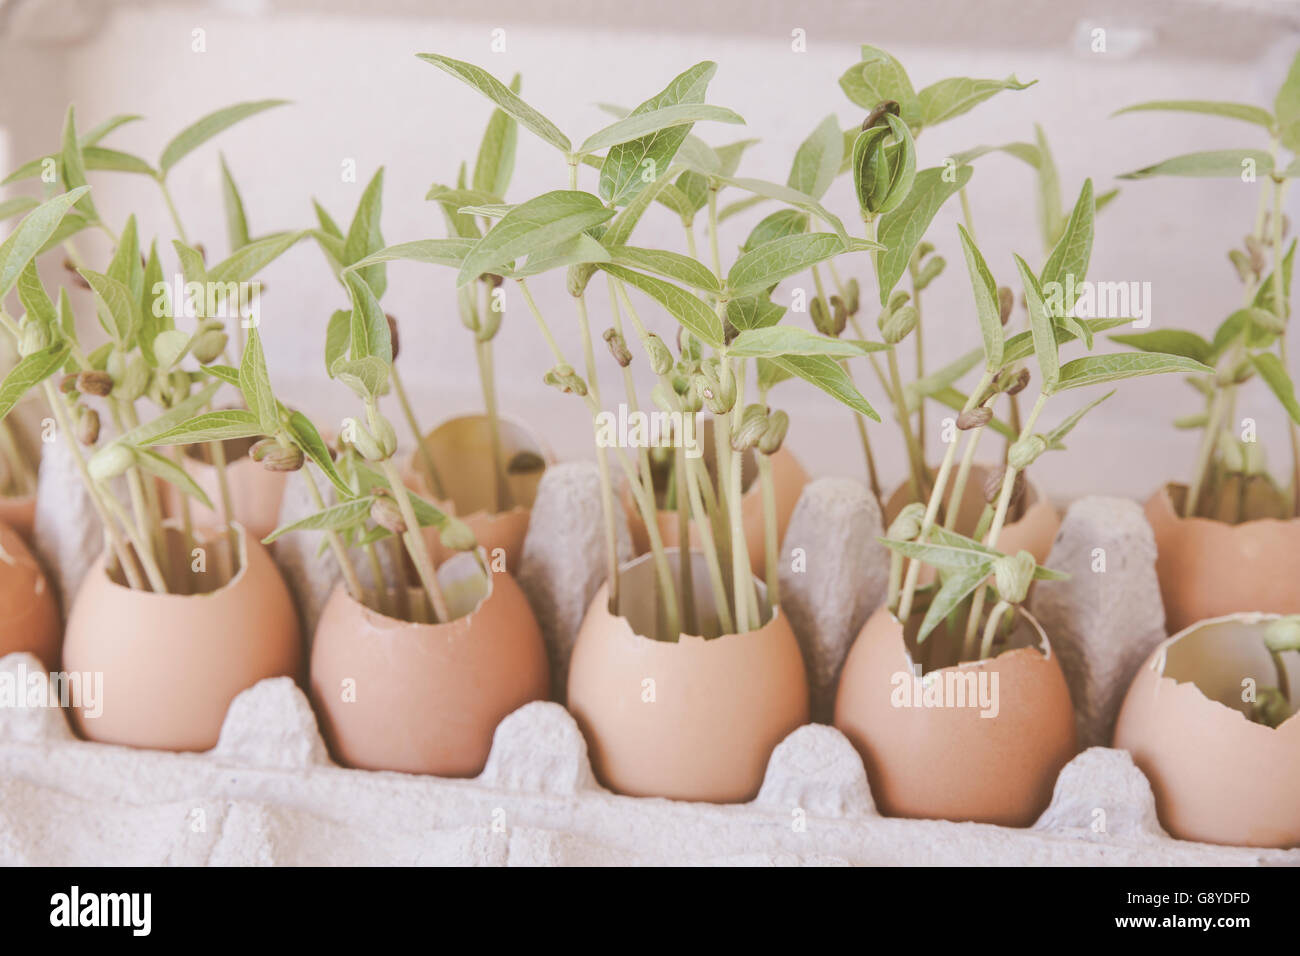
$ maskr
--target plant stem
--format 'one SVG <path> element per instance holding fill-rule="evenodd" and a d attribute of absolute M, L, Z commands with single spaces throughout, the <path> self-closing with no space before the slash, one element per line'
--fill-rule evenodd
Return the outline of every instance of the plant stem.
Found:
<path fill-rule="evenodd" d="M 621 285 L 616 286 L 616 279 L 612 276 L 607 276 L 613 326 L 619 337 L 623 339 L 624 333 L 618 295 Z M 648 450 L 643 444 L 638 449 L 638 461 L 643 483 L 652 498 L 656 495 Z M 629 411 L 633 415 L 639 411 L 635 382 L 629 366 L 622 367 L 622 372 Z M 621 291 L 631 315 L 632 308 L 624 290 Z M 643 329 L 638 319 L 636 323 L 639 330 Z M 667 382 L 666 387 L 671 391 L 671 382 Z M 644 331 L 641 331 L 641 339 L 645 339 Z"/>
<path fill-rule="evenodd" d="M 973 218 L 966 187 L 962 187 L 959 191 L 959 195 L 962 213 L 967 232 L 968 232 L 973 243 L 976 241 L 976 234 L 973 222 Z"/>
<path fill-rule="evenodd" d="M 743 413 L 745 386 L 745 361 L 741 358 L 733 370 L 725 351 L 721 357 L 723 374 L 734 375 L 736 396 L 729 423 L 727 447 L 729 455 L 729 480 L 728 509 L 731 535 L 733 587 L 738 625 L 743 633 L 758 628 L 760 621 L 757 609 L 757 598 L 750 563 L 743 516 L 743 484 L 742 480 L 743 454 L 734 450 L 732 440 L 738 431 Z"/>
<path fill-rule="evenodd" d="M 708 195 L 708 218 L 709 236 L 712 266 L 715 276 L 721 279 L 722 277 L 718 235 L 717 201 L 717 186 L 710 185 Z"/>
<path fill-rule="evenodd" d="M 355 568 L 338 532 L 328 528 L 325 532 L 326 539 L 335 557 L 349 594 L 359 603 L 365 604 L 365 595 Z M 315 511 L 323 511 L 326 506 L 313 477 L 305 466 L 301 472 Z M 397 565 L 399 572 L 402 566 L 400 562 Z"/>
<path fill-rule="evenodd" d="M 218 485 L 223 522 L 230 545 L 230 554 L 219 554 L 226 580 L 234 575 L 233 563 L 237 550 L 237 539 L 232 527 L 234 516 L 226 468 L 227 464 L 223 440 L 217 440 L 209 443 L 214 468 Z"/>
<path fill-rule="evenodd" d="M 1289 304 L 1286 300 L 1283 280 L 1282 255 L 1282 207 L 1287 184 L 1286 180 L 1273 184 L 1273 206 L 1271 219 L 1274 298 L 1276 302 L 1279 316 L 1285 321 L 1289 316 Z M 1295 422 L 1288 420 L 1286 425 L 1292 461 L 1292 486 L 1291 515 L 1300 516 L 1300 436 Z M 1285 325 L 1283 332 L 1278 336 L 1279 358 L 1284 368 L 1288 366 Z M 1275 169 L 1277 164 L 1277 150 L 1275 142 L 1273 151 Z"/>
<path fill-rule="evenodd" d="M 914 501 L 924 500 L 927 477 L 924 461 L 912 430 L 910 416 L 907 410 L 897 356 L 896 346 L 886 350 L 891 386 L 891 394 L 899 423 L 903 433 L 909 460 L 909 483 Z"/>
<path fill-rule="evenodd" d="M 106 493 L 104 499 L 109 511 L 118 519 L 131 546 L 143 569 L 153 592 L 162 594 L 169 593 L 166 580 L 145 540 L 132 525 L 131 519 L 124 508 L 111 493 Z"/>
<path fill-rule="evenodd" d="M 186 245 L 190 245 L 172 196 L 170 191 L 164 180 L 159 177 L 158 182 L 163 197 L 179 239 Z"/>
<path fill-rule="evenodd" d="M 508 510 L 514 506 L 507 476 L 501 437 L 492 352 L 492 340 L 475 343 L 475 349 L 488 424 L 494 482 L 494 510 L 499 513 Z"/>
<path fill-rule="evenodd" d="M 391 617 L 390 603 L 388 599 L 387 588 L 384 573 L 378 557 L 377 551 L 373 542 L 366 542 L 363 547 L 375 585 L 376 611 Z"/>
<path fill-rule="evenodd" d="M 921 292 L 917 287 L 913 278 L 913 304 L 917 311 L 917 319 L 914 331 L 915 343 L 916 381 L 922 379 L 925 374 L 925 367 L 923 345 L 923 317 L 921 298 Z M 923 394 L 919 399 L 917 413 L 917 434 L 922 462 L 926 462 L 926 398 Z"/>
<path fill-rule="evenodd" d="M 709 488 L 708 472 L 700 459 L 688 459 L 689 477 L 687 488 L 695 523 L 700 532 L 702 548 L 710 575 L 716 609 L 722 633 L 735 633 L 734 620 L 730 610 L 726 584 L 712 527 L 712 522 L 701 496 L 701 488 Z"/>
<path fill-rule="evenodd" d="M 682 629 L 692 632 L 699 630 L 695 606 L 690 534 L 689 500 L 686 487 L 687 481 L 684 436 L 680 439 L 674 450 L 674 480 L 676 491 L 676 503 L 678 539 L 678 550 L 681 610 Z"/>
<path fill-rule="evenodd" d="M 975 453 L 984 429 L 973 429 L 967 440 L 965 450 L 962 457 L 949 499 L 949 506 L 945 514 L 943 527 L 947 530 L 953 530 L 960 512 L 970 472 L 973 465 Z"/>
<path fill-rule="evenodd" d="M 400 539 L 396 536 L 390 536 L 385 540 L 397 579 L 394 582 L 394 606 L 395 616 L 404 620 L 412 620 L 409 590 L 407 584 L 405 569 L 405 557 Z"/>
<path fill-rule="evenodd" d="M 448 610 L 417 519 L 398 470 L 392 459 L 383 459 L 381 465 L 393 496 L 397 502 L 407 529 L 403 537 L 425 592 L 430 602 L 436 623 L 443 623 L 449 620 Z"/>
<path fill-rule="evenodd" d="M 693 225 L 683 223 L 686 236 L 688 253 L 693 259 L 699 260 L 696 238 L 694 231 Z"/>
<path fill-rule="evenodd" d="M 988 658 L 992 650 L 993 643 L 1003 614 L 1009 609 L 1010 605 L 1004 600 L 999 600 L 994 606 L 985 624 L 979 655 L 981 660 Z"/>
<path fill-rule="evenodd" d="M 767 593 L 769 606 L 776 607 L 780 602 L 779 563 L 779 549 L 775 492 L 771 463 L 768 456 L 760 452 L 757 456 L 764 515 L 765 562 Z"/>
<path fill-rule="evenodd" d="M 418 456 L 434 497 L 444 502 L 446 498 L 445 488 L 419 425 L 413 408 L 395 363 L 393 363 L 391 377 L 403 416 L 415 440 Z"/>
<path fill-rule="evenodd" d="M 50 380 L 46 379 L 42 384 L 47 403 L 55 417 L 57 426 L 69 448 L 92 505 L 100 519 L 105 534 L 130 587 L 135 590 L 143 590 L 143 584 L 121 534 L 103 501 L 100 489 L 89 473 L 85 459 L 76 441 L 67 409 L 62 396 Z"/>
<path fill-rule="evenodd" d="M 1183 517 L 1191 517 L 1196 513 L 1197 505 L 1208 469 L 1216 447 L 1219 432 L 1222 426 L 1228 398 L 1227 392 L 1222 389 L 1217 389 L 1211 402 L 1206 424 L 1200 447 L 1197 454 L 1196 465 L 1183 507 Z"/>

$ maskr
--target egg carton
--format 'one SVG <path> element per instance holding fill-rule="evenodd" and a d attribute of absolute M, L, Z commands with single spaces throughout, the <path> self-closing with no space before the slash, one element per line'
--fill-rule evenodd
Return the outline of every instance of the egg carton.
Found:
<path fill-rule="evenodd" d="M 553 865 L 1300 865 L 1300 851 L 1213 846 L 1171 839 L 1159 825 L 1150 784 L 1125 752 L 1094 745 L 1080 753 L 1060 772 L 1049 809 L 1029 828 L 881 817 L 876 811 L 861 757 L 838 729 L 815 723 L 796 729 L 773 751 L 759 795 L 748 804 L 720 805 L 621 796 L 605 790 L 594 777 L 583 737 L 571 715 L 557 702 L 531 702 L 499 724 L 486 768 L 473 780 L 344 769 L 331 761 L 308 699 L 289 677 L 264 680 L 233 700 L 216 747 L 202 754 L 139 750 L 78 740 L 58 708 L 0 708 L 0 863 L 85 865 L 410 864 Z M 808 485 L 783 545 L 787 558 L 802 547 L 826 573 L 790 575 L 783 597 L 808 661 L 815 706 L 824 712 L 843 654 L 882 590 L 876 504 L 856 482 L 827 480 Z M 1101 733 L 1128 684 L 1108 689 L 1101 678 L 1123 669 L 1116 659 L 1146 655 L 1118 647 L 1121 629 L 1133 641 L 1135 602 L 1154 593 L 1154 573 L 1142 583 L 1141 512 L 1125 501 L 1085 498 L 1068 512 L 1051 563 L 1065 570 L 1109 547 L 1124 564 L 1124 574 L 1092 574 L 1039 588 L 1034 607 L 1051 631 L 1073 605 L 1072 633 L 1098 641 L 1070 658 L 1082 734 Z M 544 478 L 519 578 L 532 598 L 560 676 L 600 565 L 599 505 L 589 465 L 561 465 Z M 41 666 L 32 655 L 13 654 L 0 660 L 0 671 L 42 682 Z M 1128 618 L 1114 616 L 1110 604 L 1130 601 Z"/>

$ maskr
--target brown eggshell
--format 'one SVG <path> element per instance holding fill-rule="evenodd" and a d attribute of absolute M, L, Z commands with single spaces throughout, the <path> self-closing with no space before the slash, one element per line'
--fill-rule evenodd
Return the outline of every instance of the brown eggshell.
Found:
<path fill-rule="evenodd" d="M 31 544 L 34 540 L 34 528 L 36 505 L 36 496 L 32 494 L 24 497 L 14 497 L 0 496 L 0 521 L 12 528 L 20 534 L 26 543 Z"/>
<path fill-rule="evenodd" d="M 1169 486 L 1164 486 L 1146 502 L 1145 513 L 1153 531 L 1158 552 L 1156 566 L 1169 634 L 1181 631 L 1202 620 L 1241 611 L 1283 614 L 1300 613 L 1300 520 L 1259 519 L 1233 525 L 1202 517 L 1185 518 L 1176 512 Z"/>
<path fill-rule="evenodd" d="M 63 668 L 71 672 L 103 672 L 103 714 L 93 718 L 74 708 L 71 715 L 79 732 L 90 740 L 165 750 L 208 750 L 216 744 L 230 703 L 236 695 L 265 677 L 298 676 L 302 658 L 298 619 L 291 596 L 267 550 L 236 523 L 241 558 L 237 572 L 228 583 L 204 594 L 162 594 L 133 590 L 116 582 L 106 569 L 103 555 L 90 568 L 72 606 L 65 640 Z M 189 556 L 172 530 L 173 554 L 188 567 Z M 217 555 L 208 553 L 206 577 L 216 575 Z M 207 542 L 210 553 L 223 545 L 224 537 Z"/>
<path fill-rule="evenodd" d="M 287 477 L 287 473 L 270 471 L 245 454 L 227 461 L 226 475 L 235 519 L 245 526 L 259 542 L 278 527 L 279 513 Z M 215 466 L 186 455 L 184 467 L 208 496 L 216 510 L 209 509 L 193 498 L 189 501 L 192 520 L 196 527 L 219 527 L 223 524 L 221 495 Z M 171 483 L 163 483 L 167 515 L 177 519 L 180 514 L 180 493 Z"/>
<path fill-rule="evenodd" d="M 778 542 L 782 541 L 808 476 L 798 461 L 788 449 L 783 447 L 769 457 L 772 468 L 774 495 L 776 506 Z M 755 467 L 743 492 L 741 508 L 751 566 L 754 573 L 761 576 L 765 574 L 765 525 L 761 485 Z M 633 496 L 625 488 L 624 499 L 633 546 L 639 555 L 650 551 L 648 532 Z M 664 547 L 679 547 L 678 516 L 675 511 L 659 510 L 656 515 Z M 696 524 L 692 520 L 690 538 L 691 549 L 698 549 L 702 544 Z"/>
<path fill-rule="evenodd" d="M 499 548 L 504 553 L 507 571 L 518 571 L 533 504 L 542 473 L 508 476 L 506 481 L 516 506 L 504 511 L 495 511 L 495 486 L 488 416 L 475 414 L 449 419 L 430 432 L 424 439 L 444 484 L 447 499 L 438 503 L 447 511 L 458 516 L 470 526 L 479 544 L 492 559 Z M 499 422 L 502 451 L 506 461 L 521 451 L 533 451 L 549 464 L 553 461 L 550 453 L 525 425 L 503 417 Z M 423 469 L 418 453 L 413 453 L 404 469 L 408 487 L 432 501 L 436 500 Z M 436 529 L 425 528 L 426 545 L 436 561 L 453 556 L 442 547 Z"/>
<path fill-rule="evenodd" d="M 677 642 L 657 641 L 640 635 L 626 617 L 609 613 L 607 588 L 603 585 L 589 607 L 574 648 L 569 671 L 568 703 L 587 740 L 595 774 L 604 785 L 623 794 L 721 803 L 750 801 L 759 791 L 772 750 L 791 732 L 809 720 L 808 694 L 802 657 L 791 628 L 778 609 L 763 627 L 748 633 L 726 635 L 710 640 L 683 634 Z M 653 563 L 648 555 L 625 564 L 621 579 L 625 607 L 636 621 L 654 620 Z M 701 558 L 694 561 L 696 599 L 707 605 L 708 581 Z"/>
<path fill-rule="evenodd" d="M 29 652 L 35 654 L 49 670 L 58 669 L 62 635 L 57 600 L 42 570 L 18 532 L 7 525 L 0 523 L 0 657 L 17 652 Z"/>
<path fill-rule="evenodd" d="M 1061 516 L 1035 483 L 1027 481 L 1025 492 L 1026 507 L 1018 520 L 1004 524 L 996 548 L 1004 553 L 1014 554 L 1021 550 L 1029 551 L 1040 565 L 1046 562 L 1061 524 Z M 972 465 L 963 493 L 954 530 L 969 536 L 975 530 L 986 503 L 984 497 L 984 484 L 991 470 L 987 465 Z M 884 512 L 886 529 L 904 507 L 912 501 L 910 485 L 905 481 L 886 500 Z M 948 491 L 952 488 L 957 469 L 954 465 L 948 480 Z"/>
<path fill-rule="evenodd" d="M 985 686 L 993 692 L 992 675 L 997 674 L 996 716 L 983 717 L 978 706 L 897 706 L 904 683 L 914 673 L 912 657 L 897 619 L 883 606 L 869 618 L 846 659 L 839 686 L 834 721 L 862 754 L 877 807 L 886 815 L 984 822 L 1017 827 L 1031 826 L 1049 805 L 1058 773 L 1077 752 L 1074 716 L 1064 676 L 1042 630 L 1029 615 L 1022 612 L 1019 645 L 990 659 L 932 671 L 934 681 L 979 682 L 981 671 L 990 675 Z"/>
<path fill-rule="evenodd" d="M 467 777 L 479 774 L 486 765 L 496 727 L 504 717 L 530 701 L 547 699 L 549 692 L 549 669 L 541 633 L 522 591 L 507 572 L 492 574 L 490 591 L 484 597 L 481 573 L 472 553 L 454 557 L 438 570 L 454 619 L 444 624 L 413 623 L 389 617 L 358 603 L 341 587 L 334 591 L 323 612 L 312 645 L 311 674 L 312 697 L 332 753 L 343 764 L 356 768 Z M 355 691 L 355 700 L 346 700 L 345 684 Z"/>
<path fill-rule="evenodd" d="M 1116 726 L 1115 747 L 1128 750 L 1151 782 L 1161 825 L 1176 838 L 1221 844 L 1288 848 L 1300 846 L 1300 718 L 1294 713 L 1276 729 L 1250 721 L 1245 715 L 1249 704 L 1243 701 L 1243 682 L 1250 677 L 1258 688 L 1278 685 L 1274 664 L 1261 639 L 1271 615 L 1240 613 L 1200 622 L 1161 642 L 1139 670 L 1125 700 Z M 1295 653 L 1286 655 L 1293 702 L 1300 687 L 1300 664 Z"/>

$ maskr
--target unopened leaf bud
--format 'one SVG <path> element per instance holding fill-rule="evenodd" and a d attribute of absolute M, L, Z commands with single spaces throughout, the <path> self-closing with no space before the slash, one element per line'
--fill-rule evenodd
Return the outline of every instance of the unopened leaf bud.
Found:
<path fill-rule="evenodd" d="M 987 504 L 993 504 L 998 501 L 1005 479 L 1005 468 L 1000 467 L 990 473 L 984 484 L 984 498 Z M 1017 471 L 1013 483 L 1009 505 L 1010 509 L 1016 507 L 1022 499 L 1026 482 L 1024 471 Z"/>
<path fill-rule="evenodd" d="M 607 345 L 611 354 L 620 366 L 625 368 L 629 366 L 632 360 L 632 354 L 628 347 L 624 338 L 615 328 L 611 327 L 603 333 L 603 338 Z"/>
<path fill-rule="evenodd" d="M 1264 634 L 1264 643 L 1270 652 L 1277 653 L 1288 651 L 1300 651 L 1300 615 L 1289 615 L 1274 620 L 1267 625 Z"/>
<path fill-rule="evenodd" d="M 901 111 L 899 103 L 892 100 L 885 100 L 876 105 L 865 118 L 861 126 L 862 131 L 883 123 L 886 114 L 899 115 Z"/>
<path fill-rule="evenodd" d="M 375 489 L 376 493 L 372 500 L 369 514 L 372 521 L 380 527 L 394 534 L 404 534 L 408 528 L 398 504 L 393 498 L 387 495 L 384 489 Z"/>
<path fill-rule="evenodd" d="M 740 452 L 755 446 L 767 428 L 767 406 L 757 403 L 748 404 L 742 411 L 740 421 L 735 431 L 731 437 L 731 446 L 734 451 Z"/>
<path fill-rule="evenodd" d="M 18 352 L 23 357 L 29 356 L 48 347 L 51 343 L 49 330 L 40 322 L 29 320 L 23 323 Z"/>
<path fill-rule="evenodd" d="M 92 454 L 87 463 L 88 472 L 93 481 L 100 482 L 109 480 L 123 474 L 134 464 L 135 458 L 134 450 L 130 446 L 117 442 L 112 442 Z"/>
<path fill-rule="evenodd" d="M 103 397 L 111 393 L 113 385 L 112 376 L 107 372 L 95 370 L 84 370 L 78 374 L 77 381 L 78 389 L 83 393 Z"/>
<path fill-rule="evenodd" d="M 394 361 L 398 358 L 400 347 L 400 339 L 398 323 L 394 316 L 388 313 L 384 313 L 388 328 L 391 346 L 392 357 Z"/>
<path fill-rule="evenodd" d="M 915 328 L 919 319 L 919 313 L 914 305 L 908 304 L 895 311 L 888 313 L 880 324 L 880 331 L 886 344 L 893 345 L 903 341 Z"/>
<path fill-rule="evenodd" d="M 969 430 L 987 425 L 992 418 L 992 410 L 986 406 L 977 406 L 977 407 L 961 412 L 956 419 L 956 427 L 960 430 Z"/>
<path fill-rule="evenodd" d="M 1009 287 L 1001 286 L 997 289 L 1001 324 L 1005 326 L 1009 319 L 1013 310 L 1015 302 L 1015 297 L 1013 292 Z"/>
<path fill-rule="evenodd" d="M 447 516 L 446 522 L 440 530 L 440 540 L 443 546 L 453 551 L 471 551 L 478 547 L 478 543 L 473 532 L 465 522 L 453 516 Z"/>
<path fill-rule="evenodd" d="M 767 416 L 767 426 L 757 445 L 759 451 L 766 455 L 775 454 L 781 447 L 788 431 L 789 425 L 789 417 L 787 413 L 778 409 Z"/>
<path fill-rule="evenodd" d="M 82 407 L 76 423 L 76 436 L 79 443 L 85 446 L 94 445 L 98 439 L 100 428 L 100 421 L 98 413 L 94 409 Z"/>
<path fill-rule="evenodd" d="M 1041 434 L 1032 434 L 1021 438 L 1012 444 L 1008 452 L 1007 464 L 1018 471 L 1022 471 L 1032 465 L 1047 448 L 1047 441 Z"/>
<path fill-rule="evenodd" d="M 1020 604 L 1025 600 L 1037 566 L 1033 556 L 1029 551 L 1022 550 L 1014 555 L 1004 555 L 993 561 L 993 573 L 996 591 L 1002 600 L 1012 604 Z"/>
<path fill-rule="evenodd" d="M 71 395 L 77 393 L 78 389 L 78 375 L 75 373 L 67 373 L 60 378 L 59 388 L 62 393 Z"/>
<path fill-rule="evenodd" d="M 851 316 L 856 315 L 859 310 L 860 304 L 860 287 L 858 282 L 854 277 L 847 281 L 846 290 L 847 297 L 845 304 L 848 312 Z"/>
<path fill-rule="evenodd" d="M 1248 282 L 1253 281 L 1256 277 L 1254 269 L 1248 256 L 1240 250 L 1234 249 L 1229 251 L 1229 258 L 1235 269 L 1240 279 L 1244 282 Z"/>
<path fill-rule="evenodd" d="M 810 317 L 816 330 L 826 336 L 834 335 L 834 321 L 826 302 L 819 296 L 814 296 L 809 305 Z"/>
<path fill-rule="evenodd" d="M 920 533 L 925 513 L 925 505 L 918 502 L 914 502 L 905 506 L 891 524 L 888 533 L 889 538 L 900 541 L 910 541 L 915 539 Z"/>
<path fill-rule="evenodd" d="M 925 288 L 945 270 L 946 260 L 940 256 L 935 256 L 925 263 L 915 278 L 916 287 L 919 291 Z"/>

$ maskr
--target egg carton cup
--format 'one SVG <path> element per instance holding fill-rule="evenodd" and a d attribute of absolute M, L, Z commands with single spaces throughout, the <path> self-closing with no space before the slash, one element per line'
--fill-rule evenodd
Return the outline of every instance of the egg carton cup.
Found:
<path fill-rule="evenodd" d="M 534 702 L 517 709 L 498 726 L 486 768 L 473 780 L 344 769 L 332 763 L 306 695 L 289 677 L 263 680 L 233 700 L 216 747 L 202 754 L 147 751 L 78 740 L 58 708 L 0 708 L 0 863 L 26 865 L 326 865 L 331 864 L 574 865 L 1300 865 L 1300 851 L 1214 846 L 1171 839 L 1159 825 L 1150 784 L 1126 752 L 1093 745 L 1076 756 L 1059 775 L 1050 806 L 1031 828 L 881 817 L 876 810 L 861 757 L 838 729 L 816 722 L 796 729 L 774 750 L 759 795 L 747 804 L 721 805 L 621 796 L 604 789 L 594 777 L 583 736 L 571 715 L 556 702 Z M 1134 628 L 1105 604 L 1129 598 L 1133 610 L 1160 608 L 1152 571 L 1145 585 L 1137 581 L 1154 556 L 1149 529 L 1131 502 L 1086 498 L 1070 508 L 1050 562 L 1073 576 L 1035 594 L 1035 609 L 1051 632 L 1074 605 L 1091 603 L 1092 614 L 1074 613 L 1070 641 L 1087 639 L 1088 649 L 1070 658 L 1081 730 L 1107 726 L 1127 684 L 1127 659 L 1145 654 L 1118 645 Z M 782 556 L 788 569 L 801 548 L 811 568 L 827 572 L 785 574 L 783 598 L 808 660 L 816 707 L 825 712 L 844 653 L 883 592 L 878 508 L 857 482 L 826 479 L 809 484 L 788 530 Z M 537 534 L 530 533 L 519 577 L 546 598 L 537 608 L 553 659 L 566 660 L 585 605 L 601 576 L 599 496 L 591 495 L 594 466 L 571 464 L 551 469 L 539 492 Z M 46 678 L 35 656 L 14 653 L 0 660 L 0 672 L 41 693 Z M 1106 572 L 1092 572 L 1098 546 L 1109 556 Z M 1115 673 L 1125 678 L 1117 691 L 1102 680 Z M 1121 554 L 1127 573 L 1111 575 Z"/>

